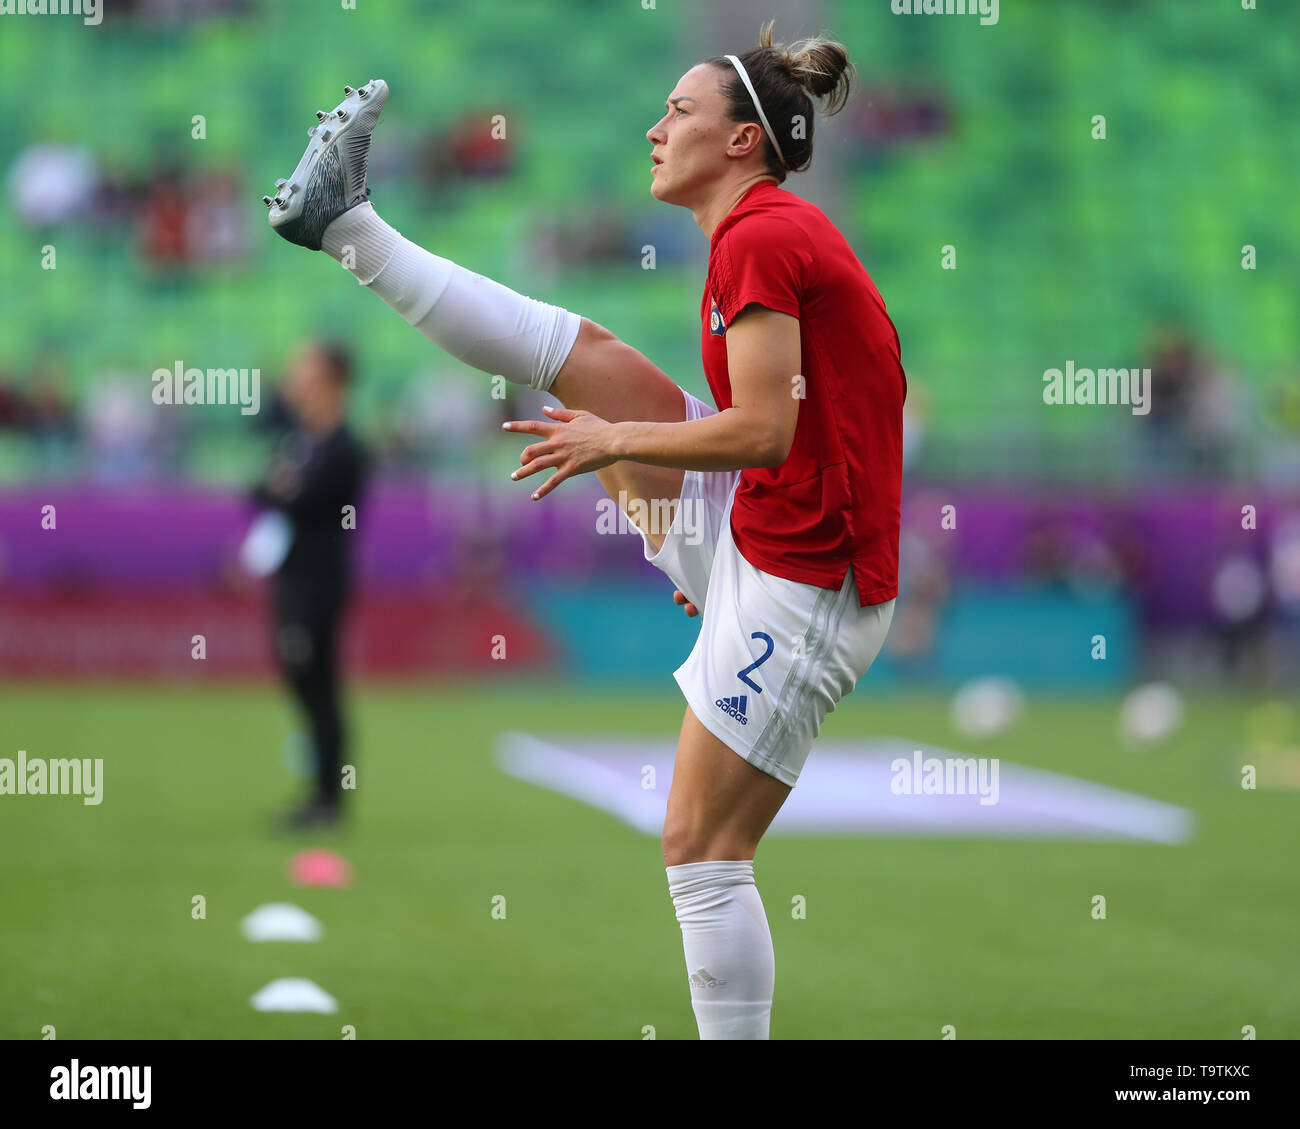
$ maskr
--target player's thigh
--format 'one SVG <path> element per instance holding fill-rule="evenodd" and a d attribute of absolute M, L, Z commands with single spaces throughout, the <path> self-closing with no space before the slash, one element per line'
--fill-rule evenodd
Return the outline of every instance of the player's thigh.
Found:
<path fill-rule="evenodd" d="M 679 469 L 654 467 L 627 461 L 612 464 L 597 472 L 597 477 L 607 494 L 619 504 L 630 520 L 645 536 L 654 550 L 660 549 L 671 526 L 681 495 L 685 472 Z"/>
<path fill-rule="evenodd" d="M 681 388 L 645 356 L 596 323 L 584 318 L 574 345 L 551 390 L 568 409 L 588 411 L 608 421 L 681 422 L 687 417 Z M 656 467 L 623 460 L 597 472 L 601 484 L 658 547 L 665 531 L 660 522 L 646 522 L 642 516 L 668 513 L 680 495 L 684 473 L 681 469 Z"/>
<path fill-rule="evenodd" d="M 739 472 L 711 472 L 689 471 L 684 474 L 676 511 L 669 514 L 661 510 L 653 515 L 650 523 L 661 533 L 655 537 L 643 531 L 646 559 L 666 574 L 702 613 L 707 609 L 716 547 L 728 524 L 731 503 L 739 482 Z M 701 418 L 714 410 L 696 398 L 684 393 L 688 420 Z"/>
<path fill-rule="evenodd" d="M 700 861 L 752 859 L 758 843 L 791 791 L 790 787 L 747 762 L 701 723 L 688 705 L 680 734 L 662 838 L 663 855 L 667 866 Z"/>
<path fill-rule="evenodd" d="M 577 338 L 550 391 L 569 409 L 588 411 L 610 421 L 681 422 L 686 416 L 680 387 L 643 354 L 598 324 L 583 317 Z"/>

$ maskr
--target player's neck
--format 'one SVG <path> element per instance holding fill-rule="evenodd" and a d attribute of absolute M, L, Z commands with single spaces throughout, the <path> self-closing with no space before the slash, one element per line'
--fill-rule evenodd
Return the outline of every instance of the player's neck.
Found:
<path fill-rule="evenodd" d="M 729 182 L 702 204 L 692 209 L 695 220 L 708 239 L 712 240 L 713 235 L 717 227 L 747 192 L 757 184 L 765 182 L 776 184 L 776 178 L 767 173 L 755 172 L 738 180 Z"/>

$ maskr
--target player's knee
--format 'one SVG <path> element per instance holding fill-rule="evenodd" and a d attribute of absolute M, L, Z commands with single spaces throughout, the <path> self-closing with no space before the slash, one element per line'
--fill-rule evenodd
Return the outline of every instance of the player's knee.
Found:
<path fill-rule="evenodd" d="M 665 821 L 661 836 L 661 848 L 665 866 L 674 866 L 695 862 L 719 860 L 734 860 L 752 858 L 755 844 L 731 829 L 710 828 L 696 821 L 670 816 Z"/>
<path fill-rule="evenodd" d="M 593 361 L 601 356 L 601 352 L 620 342 L 616 335 L 601 325 L 584 316 L 581 320 L 577 337 L 565 365 L 561 370 L 561 375 L 572 366 L 591 368 L 583 363 Z"/>
<path fill-rule="evenodd" d="M 691 839 L 684 829 L 670 819 L 666 819 L 661 834 L 661 849 L 664 862 L 666 866 L 672 866 L 679 865 L 688 860 L 684 856 L 690 853 L 691 845 Z"/>
<path fill-rule="evenodd" d="M 616 335 L 602 325 L 589 318 L 583 317 L 580 328 L 580 336 L 589 343 L 606 343 L 617 340 Z"/>

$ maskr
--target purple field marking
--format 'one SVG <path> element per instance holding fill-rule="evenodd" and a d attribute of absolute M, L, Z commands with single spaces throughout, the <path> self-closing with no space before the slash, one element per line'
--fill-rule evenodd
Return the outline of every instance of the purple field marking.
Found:
<path fill-rule="evenodd" d="M 910 759 L 917 748 L 927 757 L 967 759 L 972 755 L 884 736 L 857 743 L 828 743 L 815 748 L 795 789 L 772 825 L 771 834 L 895 835 L 1138 841 L 1173 845 L 1185 842 L 1194 834 L 1195 818 L 1187 809 L 1073 777 L 1000 761 L 997 803 L 981 804 L 979 795 L 895 795 L 890 787 L 896 758 Z M 497 762 L 509 775 L 582 801 L 647 834 L 657 834 L 662 826 L 672 771 L 674 747 L 671 742 L 534 736 L 508 732 L 499 739 Z M 655 767 L 656 788 L 641 787 L 644 765 Z"/>

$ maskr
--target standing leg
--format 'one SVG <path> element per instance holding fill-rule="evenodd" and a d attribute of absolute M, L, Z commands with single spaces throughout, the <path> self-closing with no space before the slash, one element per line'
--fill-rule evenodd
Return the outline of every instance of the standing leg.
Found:
<path fill-rule="evenodd" d="M 790 792 L 790 787 L 750 765 L 705 728 L 688 706 L 680 735 L 662 842 L 670 890 L 681 929 L 693 1007 L 702 1039 L 768 1039 L 774 984 L 774 953 L 766 916 L 752 873 L 755 848 Z"/>

